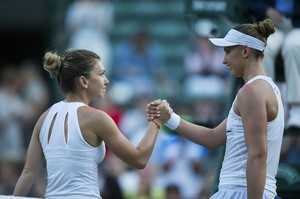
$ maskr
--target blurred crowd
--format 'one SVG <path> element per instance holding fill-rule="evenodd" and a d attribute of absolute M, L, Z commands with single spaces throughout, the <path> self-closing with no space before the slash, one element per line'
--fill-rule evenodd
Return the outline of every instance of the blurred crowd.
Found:
<path fill-rule="evenodd" d="M 114 25 L 114 8 L 110 1 L 79 0 L 71 4 L 66 14 L 66 27 L 69 40 L 68 48 L 85 48 L 98 52 L 107 70 L 110 83 L 105 100 L 92 102 L 93 107 L 104 110 L 111 116 L 124 134 L 133 144 L 137 144 L 148 125 L 145 112 L 146 104 L 157 98 L 167 98 L 178 114 L 194 122 L 212 127 L 223 119 L 228 107 L 234 82 L 230 77 L 226 67 L 222 62 L 223 58 L 223 50 L 212 46 L 205 35 L 193 38 L 190 48 L 183 57 L 182 62 L 183 79 L 179 81 L 175 79 L 160 52 L 160 46 L 152 38 L 150 32 L 142 28 L 134 30 L 131 37 L 112 46 L 109 35 Z M 105 160 L 99 166 L 100 187 L 103 199 L 207 199 L 216 188 L 216 180 L 222 149 L 210 151 L 179 136 L 168 128 L 162 128 L 154 151 L 146 168 L 142 170 L 134 170 L 128 167 L 108 151 Z M 35 62 L 29 59 L 23 62 L 1 66 L 0 101 L 0 195 L 10 195 L 23 167 L 26 151 L 33 128 L 40 114 L 48 108 L 51 102 L 62 99 L 52 97 L 61 95 L 51 92 L 56 88 L 48 82 L 49 78 L 45 76 L 40 62 Z M 293 163 L 299 163 L 300 138 L 286 140 L 283 145 L 282 160 Z M 46 173 L 43 173 L 29 195 L 35 197 L 42 197 L 45 191 Z"/>

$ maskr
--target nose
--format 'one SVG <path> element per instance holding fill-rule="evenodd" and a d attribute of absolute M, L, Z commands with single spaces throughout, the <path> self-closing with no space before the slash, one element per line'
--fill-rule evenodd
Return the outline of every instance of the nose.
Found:
<path fill-rule="evenodd" d="M 223 59 L 223 64 L 227 65 L 227 60 L 225 55 Z"/>
<path fill-rule="evenodd" d="M 109 81 L 107 77 L 105 75 L 105 83 L 104 81 L 105 85 L 107 85 L 109 84 Z"/>

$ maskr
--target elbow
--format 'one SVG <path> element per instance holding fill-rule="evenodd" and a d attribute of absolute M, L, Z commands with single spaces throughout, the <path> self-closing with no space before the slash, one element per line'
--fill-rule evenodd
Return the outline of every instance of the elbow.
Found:
<path fill-rule="evenodd" d="M 22 171 L 21 176 L 28 177 L 34 179 L 36 179 L 39 173 L 39 170 L 34 170 L 25 166 Z"/>
<path fill-rule="evenodd" d="M 249 161 L 250 159 L 253 163 L 260 164 L 266 163 L 267 155 L 267 153 L 263 151 L 262 151 L 258 153 L 250 154 L 248 155 Z"/>
<path fill-rule="evenodd" d="M 131 166 L 135 169 L 141 170 L 145 168 L 147 164 L 147 161 L 137 161 L 139 162 L 136 162 Z"/>
<path fill-rule="evenodd" d="M 25 166 L 23 169 L 22 174 L 22 175 L 27 176 L 33 176 L 38 175 L 36 173 L 38 172 L 33 172 L 32 169 L 29 168 Z"/>
<path fill-rule="evenodd" d="M 128 165 L 134 169 L 136 169 L 140 170 L 145 168 L 148 162 L 148 160 L 144 158 L 140 158 L 142 159 L 134 159 L 133 161 L 129 162 L 128 161 Z"/>
<path fill-rule="evenodd" d="M 202 145 L 205 147 L 210 150 L 212 150 L 216 149 L 222 145 L 217 143 L 213 141 L 212 142 L 208 142 L 206 145 Z"/>
<path fill-rule="evenodd" d="M 208 145 L 206 146 L 205 147 L 210 150 L 213 150 L 219 147 L 212 145 Z"/>
<path fill-rule="evenodd" d="M 213 150 L 218 148 L 223 145 L 218 143 L 212 142 L 206 145 L 202 145 L 205 147 L 210 150 Z"/>
<path fill-rule="evenodd" d="M 142 164 L 138 165 L 134 168 L 140 170 L 141 170 L 145 168 L 146 166 L 146 164 Z"/>

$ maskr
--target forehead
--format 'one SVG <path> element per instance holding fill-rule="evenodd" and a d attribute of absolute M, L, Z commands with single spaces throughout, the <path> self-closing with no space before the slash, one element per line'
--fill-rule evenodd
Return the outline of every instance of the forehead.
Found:
<path fill-rule="evenodd" d="M 224 51 L 231 51 L 235 49 L 237 49 L 238 46 L 227 46 L 229 47 L 224 47 Z"/>
<path fill-rule="evenodd" d="M 93 70 L 100 71 L 106 70 L 105 69 L 105 67 L 103 65 L 100 60 L 97 60 L 95 65 L 94 66 Z"/>

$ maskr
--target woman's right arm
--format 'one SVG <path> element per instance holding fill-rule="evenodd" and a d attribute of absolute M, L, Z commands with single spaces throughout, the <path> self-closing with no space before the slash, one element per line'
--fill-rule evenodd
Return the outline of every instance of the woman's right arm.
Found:
<path fill-rule="evenodd" d="M 175 129 L 176 132 L 188 139 L 202 146 L 206 147 L 210 149 L 216 148 L 225 144 L 226 142 L 226 124 L 227 118 L 216 127 L 212 129 L 189 122 L 181 118 L 179 126 Z"/>
<path fill-rule="evenodd" d="M 184 137 L 198 144 L 211 149 L 216 148 L 226 143 L 226 124 L 227 118 L 216 127 L 212 129 L 202 126 L 194 124 L 183 119 L 178 117 L 174 112 L 171 118 L 167 123 L 171 120 L 173 120 L 173 125 L 175 124 L 174 128 L 172 129 L 174 130 Z M 169 107 L 164 107 L 164 105 L 161 105 L 161 100 L 156 100 L 148 104 L 147 112 L 149 121 L 153 119 L 154 118 L 160 118 L 164 116 L 166 111 L 169 109 L 173 110 Z M 177 121 L 173 119 L 175 114 L 178 119 L 177 120 Z M 157 115 L 157 108 L 159 108 L 159 114 L 161 115 Z M 161 118 L 164 119 L 166 118 Z"/>
<path fill-rule="evenodd" d="M 143 169 L 146 165 L 151 155 L 154 148 L 157 137 L 159 130 L 157 124 L 161 125 L 164 121 L 160 119 L 156 119 L 155 122 L 151 121 L 149 123 L 148 128 L 145 134 L 138 145 L 135 147 L 120 131 L 115 123 L 109 115 L 102 111 L 97 110 L 97 114 L 96 118 L 98 118 L 96 123 L 102 127 L 97 130 L 98 137 L 103 140 L 110 150 L 113 153 L 119 158 L 131 167 L 137 169 Z M 169 115 L 172 113 L 167 111 L 164 114 Z"/>

